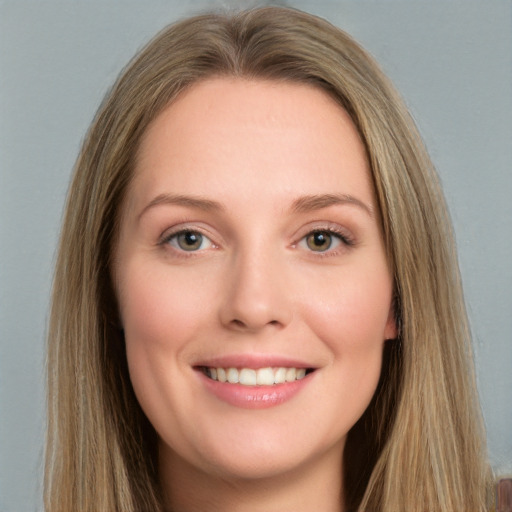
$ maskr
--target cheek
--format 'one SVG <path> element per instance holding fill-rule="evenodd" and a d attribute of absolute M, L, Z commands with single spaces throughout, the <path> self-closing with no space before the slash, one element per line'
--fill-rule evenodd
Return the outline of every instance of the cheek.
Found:
<path fill-rule="evenodd" d="M 315 294 L 310 294 L 304 307 L 305 313 L 309 318 L 308 322 L 319 336 L 336 354 L 349 351 L 355 353 L 382 347 L 382 343 L 386 339 L 390 315 L 392 290 L 391 281 L 386 273 L 369 273 L 367 274 L 352 274 L 342 275 L 338 278 L 327 280 L 322 288 L 317 290 Z"/>
<path fill-rule="evenodd" d="M 331 409 L 337 417 L 333 420 L 334 436 L 340 429 L 344 432 L 348 431 L 362 415 L 370 403 L 377 387 L 381 372 L 383 351 L 391 300 L 391 284 L 387 279 L 379 280 L 379 275 L 360 276 L 351 280 L 347 275 L 334 282 L 331 280 L 316 297 L 310 296 L 309 306 L 304 308 L 308 324 L 325 346 L 329 348 L 331 356 L 331 371 L 322 374 L 325 379 L 325 386 L 332 390 L 332 399 L 337 405 Z M 338 413 L 342 406 L 343 414 Z"/>
<path fill-rule="evenodd" d="M 166 265 L 145 264 L 137 260 L 124 266 L 122 278 L 118 283 L 118 297 L 121 319 L 123 325 L 130 378 L 138 401 L 153 425 L 160 432 L 165 431 L 165 425 L 178 429 L 172 412 L 189 390 L 183 387 L 183 375 L 189 368 L 184 362 L 191 345 L 190 341 L 195 339 L 212 317 L 207 305 L 212 303 L 211 295 L 213 291 L 198 277 L 194 280 L 180 272 L 171 272 Z"/>
<path fill-rule="evenodd" d="M 387 270 L 375 271 L 365 267 L 363 271 L 340 272 L 330 279 L 325 279 L 323 287 L 310 295 L 303 309 L 309 327 L 330 351 L 333 373 L 328 376 L 333 379 L 329 385 L 336 387 L 336 401 L 342 404 L 346 413 L 351 415 L 351 422 L 355 423 L 369 404 L 377 386 L 381 371 L 383 348 L 387 334 L 392 292 L 392 283 Z"/>
<path fill-rule="evenodd" d="M 156 268 L 146 272 L 138 270 L 134 264 L 132 272 L 129 267 L 125 273 L 125 278 L 119 290 L 119 298 L 121 317 L 127 340 L 136 345 L 142 345 L 147 349 L 154 347 L 159 347 L 163 349 L 177 348 L 191 338 L 198 327 L 198 311 L 205 312 L 210 302 L 208 298 L 211 294 L 198 277 L 194 280 L 184 279 L 178 274 Z"/>
<path fill-rule="evenodd" d="M 211 317 L 207 305 L 211 302 L 209 289 L 197 282 L 181 278 L 179 273 L 173 273 L 156 265 L 145 265 L 135 262 L 124 267 L 123 278 L 118 287 L 118 296 L 121 319 L 124 331 L 128 365 L 133 386 L 143 408 L 154 401 L 156 396 L 164 400 L 169 399 L 169 390 L 175 388 L 176 384 L 170 382 L 170 376 L 181 370 L 181 363 L 190 343 Z"/>

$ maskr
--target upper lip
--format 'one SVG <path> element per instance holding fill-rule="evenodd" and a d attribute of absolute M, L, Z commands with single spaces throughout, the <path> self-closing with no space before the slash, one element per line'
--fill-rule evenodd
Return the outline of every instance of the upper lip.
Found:
<path fill-rule="evenodd" d="M 315 369 L 315 366 L 308 362 L 284 355 L 268 354 L 231 354 L 227 355 L 209 357 L 199 360 L 192 365 L 196 367 L 231 368 L 247 368 L 254 369 L 270 367 L 279 367 L 298 368 Z"/>

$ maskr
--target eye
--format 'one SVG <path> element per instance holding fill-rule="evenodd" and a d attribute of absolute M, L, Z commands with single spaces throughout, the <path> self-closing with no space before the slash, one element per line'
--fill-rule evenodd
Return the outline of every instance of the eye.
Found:
<path fill-rule="evenodd" d="M 316 252 L 324 252 L 332 248 L 333 244 L 335 245 L 340 242 L 333 234 L 327 231 L 314 231 L 305 237 L 306 244 L 309 249 Z"/>
<path fill-rule="evenodd" d="M 309 233 L 299 242 L 299 246 L 313 252 L 324 253 L 337 249 L 341 245 L 350 246 L 354 244 L 348 237 L 340 233 L 327 229 L 315 230 Z"/>
<path fill-rule="evenodd" d="M 188 230 L 183 230 L 169 235 L 163 242 L 178 250 L 189 252 L 193 252 L 210 248 L 213 244 L 210 239 L 198 231 Z"/>

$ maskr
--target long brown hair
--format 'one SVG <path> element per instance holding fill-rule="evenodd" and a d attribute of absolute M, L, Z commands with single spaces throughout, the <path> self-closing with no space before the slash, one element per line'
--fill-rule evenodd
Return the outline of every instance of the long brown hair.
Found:
<path fill-rule="evenodd" d="M 163 511 L 156 466 L 155 433 L 140 409 L 130 383 L 111 279 L 111 257 L 118 230 L 120 206 L 132 175 L 138 144 L 149 123 L 190 84 L 216 75 L 314 84 L 332 95 L 351 116 L 365 144 L 382 219 L 384 237 L 395 283 L 395 311 L 400 332 L 398 340 L 387 341 L 380 385 L 370 407 L 349 434 L 344 458 L 346 510 L 377 511 L 479 511 L 487 509 L 488 476 L 483 429 L 472 366 L 471 344 L 450 221 L 435 172 L 413 122 L 400 98 L 370 56 L 345 33 L 319 18 L 291 9 L 269 7 L 228 15 L 209 14 L 191 18 L 164 29 L 130 63 L 104 101 L 90 129 L 77 162 L 67 204 L 55 274 L 48 344 L 48 425 L 45 486 L 46 511 Z"/>

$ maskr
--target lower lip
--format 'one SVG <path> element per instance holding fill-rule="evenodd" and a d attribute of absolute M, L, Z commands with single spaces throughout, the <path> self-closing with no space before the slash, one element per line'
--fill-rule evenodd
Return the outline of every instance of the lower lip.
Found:
<path fill-rule="evenodd" d="M 269 386 L 246 386 L 239 384 L 224 383 L 211 379 L 202 373 L 199 374 L 208 391 L 209 391 L 221 400 L 233 406 L 248 409 L 262 409 L 277 406 L 286 402 L 291 399 L 301 391 L 310 382 L 312 374 L 308 374 L 302 379 L 291 382 Z"/>

